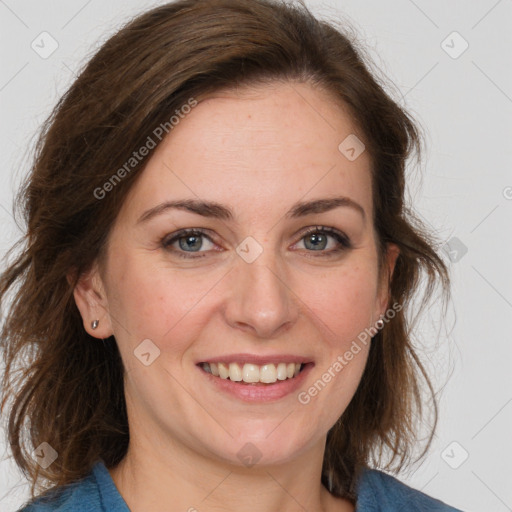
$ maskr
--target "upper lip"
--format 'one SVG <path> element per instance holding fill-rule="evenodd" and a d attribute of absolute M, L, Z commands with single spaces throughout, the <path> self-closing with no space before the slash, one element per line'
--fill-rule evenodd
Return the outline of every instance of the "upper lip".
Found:
<path fill-rule="evenodd" d="M 257 354 L 259 355 L 244 353 L 240 353 L 238 354 L 232 354 L 221 356 L 217 356 L 203 359 L 197 362 L 197 364 L 206 363 L 245 363 L 254 364 L 260 366 L 265 364 L 280 363 L 303 363 L 301 364 L 312 362 L 311 358 L 290 354 L 271 354 L 265 355 Z"/>

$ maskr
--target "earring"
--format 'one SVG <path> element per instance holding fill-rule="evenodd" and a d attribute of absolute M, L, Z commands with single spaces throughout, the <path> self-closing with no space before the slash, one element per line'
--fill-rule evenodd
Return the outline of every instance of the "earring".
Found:
<path fill-rule="evenodd" d="M 383 328 L 384 324 L 384 322 L 381 317 L 378 321 L 377 319 L 376 326 L 379 330 Z"/>
<path fill-rule="evenodd" d="M 91 322 L 91 327 L 93 330 L 97 328 L 99 323 L 99 320 L 96 319 Z"/>

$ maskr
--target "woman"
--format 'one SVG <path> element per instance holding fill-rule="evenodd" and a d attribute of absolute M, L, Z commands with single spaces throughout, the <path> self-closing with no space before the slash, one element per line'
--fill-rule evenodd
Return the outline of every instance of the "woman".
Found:
<path fill-rule="evenodd" d="M 1 277 L 1 299 L 13 293 L 2 336 L 6 362 L 4 406 L 10 398 L 8 433 L 15 461 L 31 480 L 33 501 L 22 510 L 175 511 L 181 510 L 330 511 L 456 510 L 374 468 L 399 469 L 411 459 L 420 408 L 421 377 L 433 390 L 414 351 L 406 314 L 423 273 L 428 279 L 424 303 L 438 280 L 448 293 L 449 276 L 426 231 L 404 205 L 404 166 L 408 155 L 421 144 L 415 123 L 376 83 L 347 37 L 325 22 L 316 21 L 304 6 L 260 0 L 184 0 L 159 7 L 138 17 L 104 44 L 57 106 L 40 139 L 35 164 L 20 198 L 28 225 L 25 247 Z M 18 377 L 15 364 L 23 355 L 29 362 Z M 35 485 L 44 478 L 49 489 L 36 497 Z"/>

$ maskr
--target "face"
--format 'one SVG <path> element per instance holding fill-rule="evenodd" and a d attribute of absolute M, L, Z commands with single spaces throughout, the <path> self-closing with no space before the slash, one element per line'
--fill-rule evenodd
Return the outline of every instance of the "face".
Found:
<path fill-rule="evenodd" d="M 350 360 L 345 355 L 361 332 L 371 327 L 387 307 L 387 284 L 378 278 L 376 238 L 372 222 L 371 161 L 366 151 L 351 161 L 337 148 L 348 135 L 360 134 L 347 115 L 329 95 L 307 84 L 272 84 L 245 91 L 218 93 L 198 103 L 157 148 L 124 202 L 110 236 L 105 261 L 81 281 L 74 294 L 89 333 L 100 338 L 114 334 L 125 366 L 125 389 L 131 430 L 153 445 L 173 444 L 215 460 L 241 465 L 245 455 L 257 457 L 261 465 L 289 461 L 324 443 L 327 431 L 343 413 L 354 394 L 364 369 L 370 342 L 362 344 Z M 388 252 L 384 277 L 393 268 L 397 252 Z M 89 326 L 94 317 L 101 320 L 94 332 Z"/>

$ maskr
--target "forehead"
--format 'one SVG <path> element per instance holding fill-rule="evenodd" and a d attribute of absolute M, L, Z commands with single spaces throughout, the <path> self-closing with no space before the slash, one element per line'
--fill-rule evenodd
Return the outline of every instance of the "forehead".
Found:
<path fill-rule="evenodd" d="M 341 142 L 357 133 L 358 138 L 362 138 L 347 112 L 331 95 L 308 84 L 290 83 L 277 83 L 258 87 L 218 92 L 198 100 L 198 104 L 183 116 L 153 153 L 146 167 L 127 198 L 132 217 L 142 209 L 172 199 L 191 198 L 209 200 L 231 205 L 234 210 L 269 211 L 300 200 L 339 195 L 348 196 L 362 205 L 369 216 L 371 212 L 371 195 L 370 156 L 365 152 L 352 162 L 338 149 Z"/>

